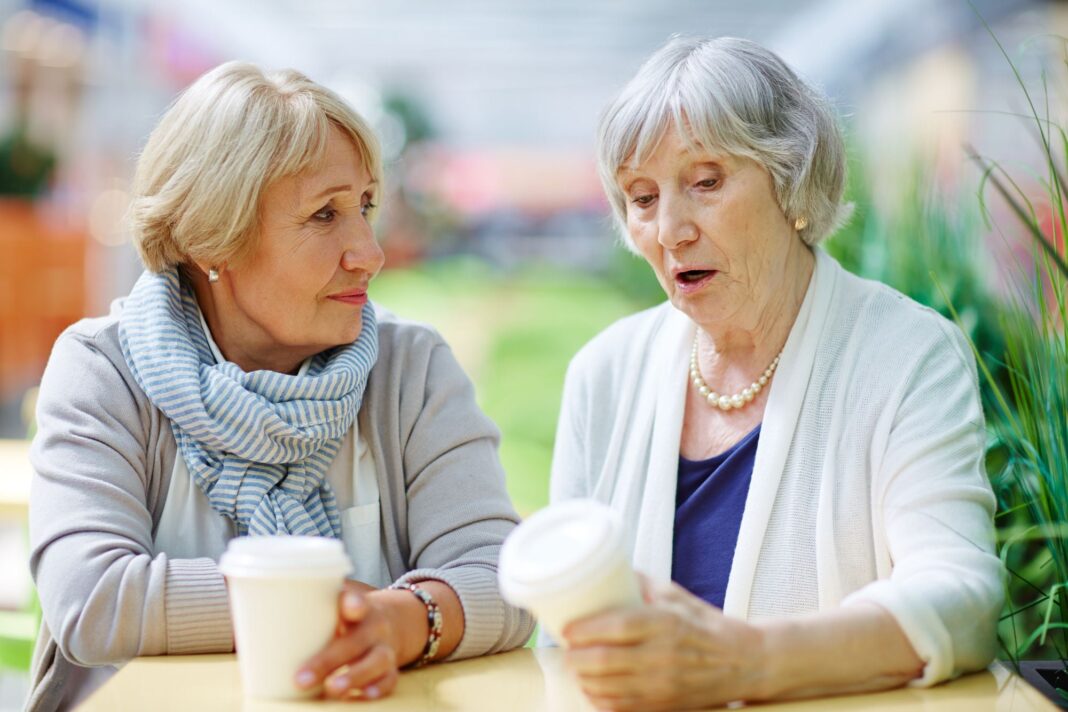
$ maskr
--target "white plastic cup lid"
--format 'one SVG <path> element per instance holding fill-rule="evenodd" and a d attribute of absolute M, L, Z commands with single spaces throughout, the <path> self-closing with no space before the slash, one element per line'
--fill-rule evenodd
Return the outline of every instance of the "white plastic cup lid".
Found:
<path fill-rule="evenodd" d="M 505 541 L 500 555 L 499 578 L 503 595 L 515 604 L 528 607 L 532 599 L 572 589 L 584 581 L 599 575 L 603 569 L 615 564 L 622 553 L 622 524 L 617 514 L 604 504 L 588 499 L 577 499 L 556 504 L 541 510 L 522 522 Z"/>
<path fill-rule="evenodd" d="M 272 536 L 255 535 L 235 538 L 229 541 L 227 549 L 220 559 L 219 568 L 224 575 L 230 577 L 252 577 L 256 578 L 336 576 L 342 578 L 352 572 L 351 562 L 339 540 L 327 537 L 282 535 Z"/>

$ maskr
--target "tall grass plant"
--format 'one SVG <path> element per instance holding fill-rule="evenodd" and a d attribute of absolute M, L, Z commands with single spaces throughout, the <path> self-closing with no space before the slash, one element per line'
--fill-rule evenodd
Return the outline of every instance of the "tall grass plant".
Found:
<path fill-rule="evenodd" d="M 993 32 L 989 32 L 1018 82 L 1027 106 L 1026 122 L 1018 129 L 1025 140 L 1037 139 L 1041 164 L 1037 170 L 1021 171 L 1026 184 L 1007 165 L 983 157 L 968 146 L 968 154 L 982 172 L 978 205 L 991 226 L 997 226 L 1008 239 L 1031 245 L 1029 262 L 1013 266 L 1016 279 L 1005 306 L 985 319 L 997 324 L 1005 343 L 1003 360 L 977 359 L 989 394 L 991 444 L 987 464 L 999 503 L 999 553 L 1009 573 L 1006 605 L 999 630 L 1005 656 L 1017 665 L 1024 658 L 1059 659 L 1062 679 L 1068 659 L 1068 419 L 1068 336 L 1065 331 L 1067 269 L 1062 238 L 1066 227 L 1064 166 L 1068 157 L 1068 136 L 1050 115 L 1048 85 L 1044 80 L 1042 102 L 1038 104 L 1020 72 Z M 1007 220 L 995 221 L 992 216 L 1008 208 Z M 993 367 L 1004 369 L 1002 379 Z M 1065 688 L 1056 690 L 1068 700 Z"/>

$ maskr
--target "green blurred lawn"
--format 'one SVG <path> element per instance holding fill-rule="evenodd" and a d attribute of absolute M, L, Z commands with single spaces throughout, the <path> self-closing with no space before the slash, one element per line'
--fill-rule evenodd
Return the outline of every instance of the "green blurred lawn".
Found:
<path fill-rule="evenodd" d="M 549 468 L 563 382 L 568 362 L 577 350 L 598 332 L 617 319 L 647 306 L 650 292 L 622 286 L 608 278 L 553 267 L 529 266 L 518 272 L 501 273 L 472 258 L 454 258 L 426 263 L 415 268 L 384 271 L 371 285 L 371 299 L 401 316 L 431 324 L 443 335 L 474 382 L 480 405 L 502 430 L 501 456 L 506 473 L 508 489 L 519 512 L 524 516 L 547 504 Z"/>

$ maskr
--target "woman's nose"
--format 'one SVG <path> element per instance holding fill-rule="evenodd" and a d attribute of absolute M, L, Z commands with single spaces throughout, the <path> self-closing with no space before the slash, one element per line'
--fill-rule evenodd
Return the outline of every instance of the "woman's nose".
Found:
<path fill-rule="evenodd" d="M 381 269 L 384 263 L 384 254 L 376 239 L 372 229 L 361 216 L 349 230 L 344 243 L 341 259 L 341 267 L 347 271 L 362 271 L 374 275 Z"/>
<path fill-rule="evenodd" d="M 672 249 L 697 239 L 699 232 L 697 225 L 685 200 L 678 198 L 662 198 L 659 206 L 658 219 L 658 242 L 666 248 Z"/>

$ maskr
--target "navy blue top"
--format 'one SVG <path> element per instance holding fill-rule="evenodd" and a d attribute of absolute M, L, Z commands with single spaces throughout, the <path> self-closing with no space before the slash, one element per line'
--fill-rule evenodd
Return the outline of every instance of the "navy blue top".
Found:
<path fill-rule="evenodd" d="M 679 456 L 672 570 L 672 580 L 711 604 L 722 608 L 743 512 L 751 480 L 760 429 L 759 425 L 725 453 L 707 459 L 694 461 Z"/>

